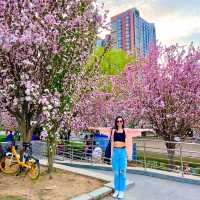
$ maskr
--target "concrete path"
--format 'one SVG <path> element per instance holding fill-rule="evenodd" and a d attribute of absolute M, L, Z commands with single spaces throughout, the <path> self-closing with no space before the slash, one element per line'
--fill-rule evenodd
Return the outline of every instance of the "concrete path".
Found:
<path fill-rule="evenodd" d="M 127 178 L 135 182 L 134 186 L 130 187 L 126 192 L 125 196 L 125 200 L 199 200 L 200 198 L 200 187 L 199 185 L 195 185 L 165 180 L 157 178 L 140 175 L 133 174 L 129 174 L 128 173 Z M 112 172 L 106 171 L 96 170 L 92 170 L 91 168 L 91 171 L 102 173 L 106 175 L 112 175 Z M 111 197 L 107 197 L 102 200 L 109 200 L 114 199 Z"/>

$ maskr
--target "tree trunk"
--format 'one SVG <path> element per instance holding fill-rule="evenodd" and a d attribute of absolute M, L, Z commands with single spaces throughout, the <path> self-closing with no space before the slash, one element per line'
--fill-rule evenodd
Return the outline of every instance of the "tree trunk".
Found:
<path fill-rule="evenodd" d="M 166 142 L 167 151 L 168 155 L 168 167 L 169 171 L 172 171 L 175 167 L 174 159 L 175 151 L 175 145 L 177 144 L 174 143 Z"/>
<path fill-rule="evenodd" d="M 48 141 L 47 144 L 48 158 L 48 171 L 49 177 L 50 179 L 54 178 L 52 176 L 53 167 L 53 163 L 54 159 L 55 151 L 54 143 L 52 141 Z"/>
<path fill-rule="evenodd" d="M 31 126 L 27 126 L 27 124 L 25 120 L 23 121 L 24 120 L 20 121 L 19 122 L 19 131 L 21 135 L 20 137 L 20 141 L 22 141 L 22 149 L 20 151 L 20 158 L 22 162 L 24 157 L 25 152 L 27 152 L 31 154 L 32 154 L 32 147 L 31 143 L 32 137 L 32 133 L 30 128 L 26 128 Z"/>
<path fill-rule="evenodd" d="M 32 133 L 30 131 L 26 132 L 26 133 L 22 135 L 22 141 L 25 142 L 30 142 L 32 139 Z"/>
<path fill-rule="evenodd" d="M 67 140 L 69 141 L 70 140 L 71 130 L 70 128 L 67 132 Z"/>
<path fill-rule="evenodd" d="M 21 134 L 21 140 L 24 142 L 30 142 L 32 139 L 32 134 L 31 129 L 27 128 L 27 125 L 25 121 L 21 121 L 19 125 L 19 129 Z"/>

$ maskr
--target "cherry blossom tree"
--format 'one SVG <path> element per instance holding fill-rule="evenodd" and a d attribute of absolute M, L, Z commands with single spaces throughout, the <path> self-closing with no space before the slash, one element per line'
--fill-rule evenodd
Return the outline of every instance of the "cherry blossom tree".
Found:
<path fill-rule="evenodd" d="M 81 94 L 90 92 L 93 88 L 93 83 L 97 82 L 98 60 L 91 65 L 86 65 L 89 55 L 92 53 L 99 27 L 102 27 L 104 23 L 104 16 L 100 15 L 100 11 L 94 0 L 67 0 L 63 1 L 55 0 L 10 1 L 4 0 L 0 0 L 0 101 L 1 111 L 10 113 L 16 120 L 24 142 L 30 142 L 34 128 L 39 125 L 45 127 L 48 133 L 50 172 L 53 165 L 53 156 L 55 148 L 55 136 L 63 127 L 70 126 L 74 113 L 74 106 L 79 103 Z"/>
<path fill-rule="evenodd" d="M 140 115 L 143 118 L 148 120 L 153 124 L 156 131 L 161 136 L 167 141 L 174 141 L 174 137 L 177 136 L 184 140 L 188 128 L 197 127 L 200 119 L 200 109 L 199 105 L 200 91 L 200 50 L 193 47 L 192 45 L 188 48 L 186 48 L 176 45 L 166 48 L 158 47 L 150 52 L 149 56 L 142 66 L 137 65 L 135 77 L 137 77 L 134 81 L 133 88 L 131 96 L 136 104 L 135 108 L 135 113 Z"/>
<path fill-rule="evenodd" d="M 200 117 L 200 48 L 195 49 L 193 45 L 189 46 L 189 48 L 174 45 L 169 47 L 163 47 L 159 46 L 151 49 L 147 58 L 141 60 L 136 65 L 132 66 L 132 70 L 129 76 L 133 78 L 132 84 L 129 85 L 127 94 L 129 98 L 125 98 L 123 105 L 132 109 L 131 116 L 133 118 L 146 120 L 152 124 L 155 131 L 160 136 L 166 141 L 166 145 L 170 162 L 172 162 L 174 155 L 175 143 L 173 143 L 178 135 L 183 141 L 187 134 L 188 128 L 195 128 L 199 127 Z"/>

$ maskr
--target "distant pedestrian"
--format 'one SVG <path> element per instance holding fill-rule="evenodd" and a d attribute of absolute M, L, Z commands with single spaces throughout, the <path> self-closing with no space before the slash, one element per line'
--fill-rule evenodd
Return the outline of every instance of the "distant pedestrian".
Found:
<path fill-rule="evenodd" d="M 38 135 L 34 132 L 33 131 L 32 137 L 32 141 L 39 140 L 39 139 Z"/>
<path fill-rule="evenodd" d="M 95 147 L 92 153 L 92 158 L 93 162 L 97 163 L 101 163 L 102 161 L 102 155 L 103 151 L 102 151 L 101 147 L 97 146 L 98 147 Z"/>
<path fill-rule="evenodd" d="M 92 133 L 89 138 L 88 138 L 86 143 L 87 147 L 86 152 L 86 158 L 92 159 L 92 153 L 94 149 L 96 146 L 96 142 L 94 138 L 94 136 Z"/>
<path fill-rule="evenodd" d="M 12 131 L 8 131 L 6 138 L 6 142 L 10 142 L 14 141 L 14 132 Z"/>
<path fill-rule="evenodd" d="M 183 166 L 184 175 L 185 174 L 191 174 L 191 170 L 188 164 L 189 163 L 185 163 Z"/>

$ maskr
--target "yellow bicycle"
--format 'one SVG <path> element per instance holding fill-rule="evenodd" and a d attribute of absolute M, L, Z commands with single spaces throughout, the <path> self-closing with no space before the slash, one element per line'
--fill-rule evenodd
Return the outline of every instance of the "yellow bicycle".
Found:
<path fill-rule="evenodd" d="M 1 160 L 0 163 L 0 170 L 5 173 L 8 174 L 18 174 L 22 172 L 23 171 L 30 176 L 31 179 L 36 179 L 39 177 L 40 173 L 40 167 L 39 160 L 31 156 L 29 152 L 28 154 L 27 151 L 27 147 L 23 148 L 23 153 L 27 153 L 26 155 L 27 155 L 25 159 L 25 160 L 21 158 L 23 156 L 19 154 L 18 154 L 16 150 L 16 146 L 14 142 L 11 146 L 11 151 L 7 153 L 6 154 Z"/>

